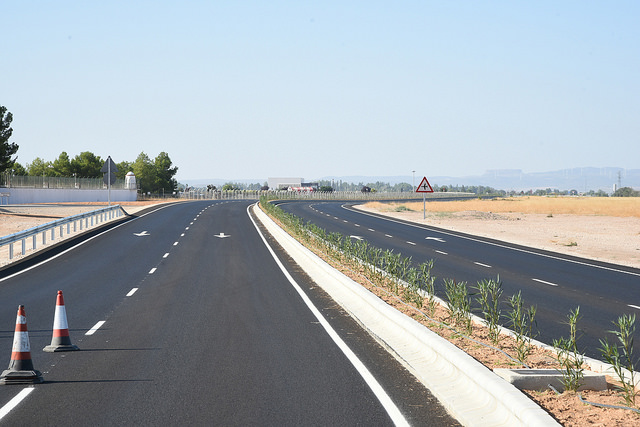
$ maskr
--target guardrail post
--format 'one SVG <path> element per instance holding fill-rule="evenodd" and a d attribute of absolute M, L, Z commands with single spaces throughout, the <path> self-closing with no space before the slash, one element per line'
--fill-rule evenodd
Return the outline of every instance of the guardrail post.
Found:
<path fill-rule="evenodd" d="M 13 243 L 10 243 L 9 246 L 9 259 L 13 259 Z"/>
<path fill-rule="evenodd" d="M 22 239 L 22 255 L 24 256 L 26 253 L 26 239 Z"/>

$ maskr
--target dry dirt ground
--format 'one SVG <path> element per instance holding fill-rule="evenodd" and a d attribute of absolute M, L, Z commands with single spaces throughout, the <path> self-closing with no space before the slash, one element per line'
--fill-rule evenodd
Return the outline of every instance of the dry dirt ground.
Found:
<path fill-rule="evenodd" d="M 582 215 L 555 213 L 551 214 L 512 212 L 483 211 L 476 207 L 472 209 L 429 211 L 423 220 L 422 203 L 417 207 L 413 206 L 408 210 L 385 204 L 361 206 L 360 209 L 380 212 L 395 217 L 444 228 L 580 256 L 636 267 L 640 267 L 640 211 L 634 216 Z M 544 393 L 534 392 L 526 393 L 562 424 L 568 426 L 619 426 L 640 425 L 640 415 L 628 410 L 602 408 L 581 403 L 577 395 L 566 392 L 559 396 L 550 390 Z M 104 207 L 104 203 L 87 204 L 48 204 L 16 206 L 0 206 L 0 236 L 4 236 L 62 218 Z M 466 343 L 454 333 L 447 338 L 489 367 L 508 367 L 509 362 L 478 346 Z M 603 392 L 584 391 L 581 396 L 586 400 L 609 405 L 622 405 L 623 400 L 620 394 L 614 390 L 615 380 L 609 377 L 610 390 Z M 371 289 L 383 299 L 408 315 L 428 324 L 420 314 L 403 303 L 394 295 L 383 289 Z M 531 356 L 530 365 L 537 367 L 550 367 L 554 358 L 545 351 L 537 351 Z M 147 206 L 164 202 L 160 200 L 118 203 L 129 213 L 134 213 Z M 6 250 L 0 249 L 0 266 L 8 263 Z M 366 286 L 366 279 L 358 278 L 358 272 L 347 272 Z M 447 319 L 440 307 L 434 318 Z M 474 327 L 475 332 L 481 337 L 485 332 L 479 327 Z M 501 347 L 508 350 L 510 344 L 506 337 Z M 432 330 L 442 329 L 431 325 Z"/>

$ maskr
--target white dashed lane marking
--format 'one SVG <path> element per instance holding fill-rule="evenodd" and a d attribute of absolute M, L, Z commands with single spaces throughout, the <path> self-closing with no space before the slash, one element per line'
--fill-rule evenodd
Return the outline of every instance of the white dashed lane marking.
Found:
<path fill-rule="evenodd" d="M 489 265 L 477 262 L 474 262 L 474 264 L 475 264 L 482 267 L 489 268 L 493 268 Z"/>
<path fill-rule="evenodd" d="M 550 282 L 539 279 L 534 278 L 531 280 L 533 280 L 540 283 L 552 286 L 557 286 L 559 285 L 551 282 Z"/>
<path fill-rule="evenodd" d="M 88 331 L 84 334 L 87 335 L 92 335 L 101 327 L 105 324 L 105 321 L 99 321 Z"/>

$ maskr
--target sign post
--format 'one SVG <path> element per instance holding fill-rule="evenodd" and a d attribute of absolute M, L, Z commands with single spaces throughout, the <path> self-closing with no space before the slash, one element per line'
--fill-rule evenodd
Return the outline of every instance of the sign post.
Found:
<path fill-rule="evenodd" d="M 420 183 L 416 189 L 415 192 L 419 193 L 423 193 L 423 219 L 426 219 L 426 193 L 433 193 L 434 191 L 430 184 L 425 176 Z"/>
<path fill-rule="evenodd" d="M 118 170 L 116 165 L 113 161 L 109 155 L 106 161 L 100 171 L 103 172 L 103 179 L 104 183 L 108 185 L 108 206 L 111 206 L 111 185 L 115 183 L 116 179 L 116 175 L 115 174 Z"/>

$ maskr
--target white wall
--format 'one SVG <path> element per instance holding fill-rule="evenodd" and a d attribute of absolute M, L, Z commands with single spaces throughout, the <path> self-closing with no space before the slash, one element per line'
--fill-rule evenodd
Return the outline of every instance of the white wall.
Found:
<path fill-rule="evenodd" d="M 3 197 L 0 198 L 2 204 L 54 203 L 67 202 L 109 202 L 109 192 L 105 189 L 98 190 L 68 189 L 45 189 L 23 188 L 0 188 L 0 193 Z M 138 198 L 136 190 L 112 189 L 110 197 L 111 201 L 116 203 L 120 201 L 134 201 Z M 10 194 L 10 197 L 4 197 L 5 194 Z"/>

